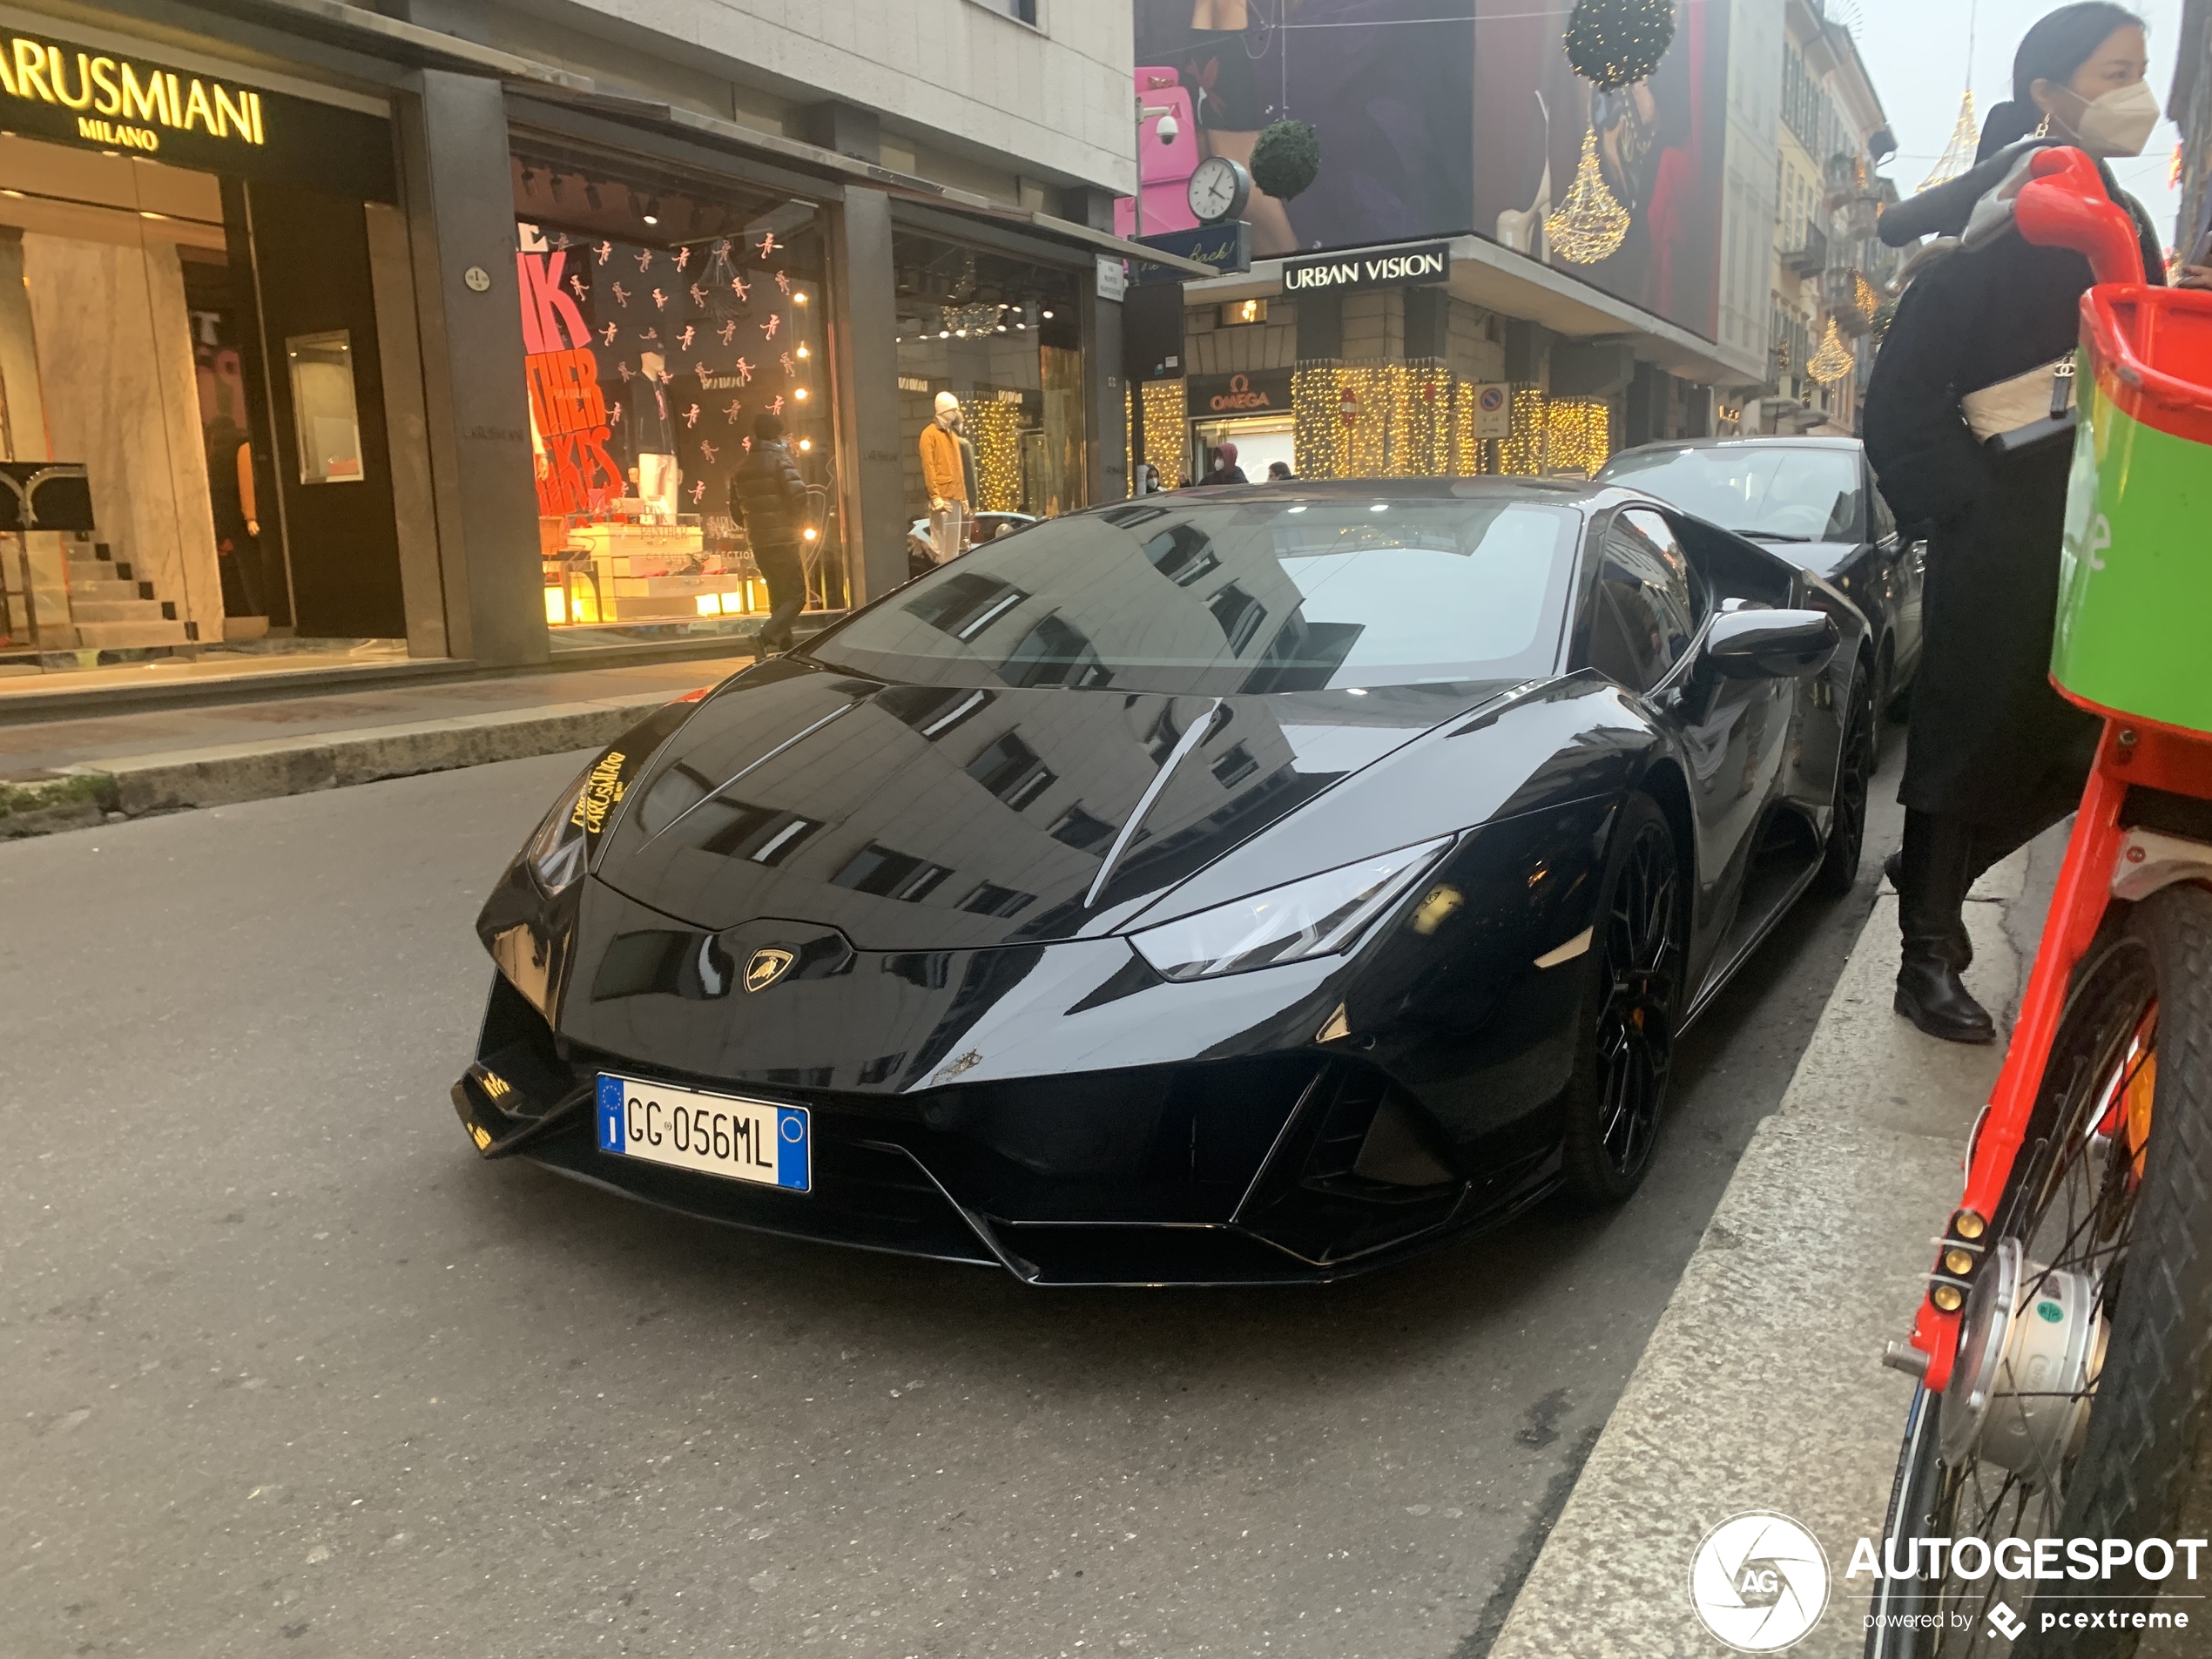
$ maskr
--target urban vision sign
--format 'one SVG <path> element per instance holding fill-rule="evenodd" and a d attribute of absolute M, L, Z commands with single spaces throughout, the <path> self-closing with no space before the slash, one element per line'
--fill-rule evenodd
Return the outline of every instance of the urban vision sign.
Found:
<path fill-rule="evenodd" d="M 1282 280 L 1285 293 L 1349 289 L 1423 283 L 1440 283 L 1448 280 L 1450 262 L 1449 243 L 1440 241 L 1372 252 L 1360 251 L 1285 261 Z"/>

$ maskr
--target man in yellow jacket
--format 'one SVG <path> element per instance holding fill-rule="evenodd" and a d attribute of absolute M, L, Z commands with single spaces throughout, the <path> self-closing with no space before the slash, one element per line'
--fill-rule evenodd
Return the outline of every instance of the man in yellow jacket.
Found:
<path fill-rule="evenodd" d="M 968 510 L 967 486 L 956 430 L 961 416 L 961 406 L 954 395 L 948 391 L 936 394 L 934 419 L 921 435 L 920 451 L 925 489 L 929 499 L 931 537 L 934 556 L 941 564 L 964 551 L 964 529 Z"/>

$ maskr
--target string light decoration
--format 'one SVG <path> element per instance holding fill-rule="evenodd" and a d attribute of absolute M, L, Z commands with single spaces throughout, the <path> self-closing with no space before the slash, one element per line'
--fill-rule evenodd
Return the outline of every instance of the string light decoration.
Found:
<path fill-rule="evenodd" d="M 1587 132 L 1574 181 L 1560 206 L 1545 218 L 1544 227 L 1550 247 L 1563 260 L 1575 264 L 1595 264 L 1610 256 L 1621 247 L 1630 222 L 1630 214 L 1612 194 L 1603 180 L 1597 157 L 1595 127 Z"/>
<path fill-rule="evenodd" d="M 1509 435 L 1500 442 L 1500 470 L 1513 475 L 1543 475 L 1572 470 L 1592 475 L 1611 455 L 1610 406 L 1602 400 L 1551 397 L 1532 384 L 1521 383 L 1513 388 Z"/>
<path fill-rule="evenodd" d="M 1187 402 L 1184 381 L 1179 379 L 1148 381 L 1143 383 L 1143 460 L 1153 466 L 1163 487 L 1173 488 L 1184 482 L 1186 450 Z"/>
<path fill-rule="evenodd" d="M 1863 317 L 1871 321 L 1881 305 L 1879 297 L 1863 273 L 1854 272 L 1854 304 Z"/>
<path fill-rule="evenodd" d="M 1577 0 L 1561 39 L 1565 52 L 1575 72 L 1602 90 L 1614 90 L 1646 78 L 1655 71 L 1676 35 L 1676 24 L 1672 0 Z"/>
<path fill-rule="evenodd" d="M 1949 141 L 1932 170 L 1920 184 L 1919 190 L 1924 192 L 1957 178 L 1973 165 L 1978 145 L 1979 127 L 1973 95 L 1970 87 L 1963 92 L 1960 108 Z"/>
<path fill-rule="evenodd" d="M 1016 512 L 1021 509 L 1020 405 L 978 399 L 966 404 L 963 415 L 974 450 L 979 511 Z"/>
<path fill-rule="evenodd" d="M 1453 476 L 1485 473 L 1486 444 L 1477 437 L 1476 388 L 1440 361 L 1410 363 L 1308 363 L 1293 372 L 1294 460 L 1299 475 L 1312 478 Z"/>
<path fill-rule="evenodd" d="M 1856 358 L 1842 343 L 1835 320 L 1831 316 L 1820 345 L 1805 365 L 1806 372 L 1811 378 L 1824 384 L 1832 383 L 1848 374 L 1855 366 Z"/>

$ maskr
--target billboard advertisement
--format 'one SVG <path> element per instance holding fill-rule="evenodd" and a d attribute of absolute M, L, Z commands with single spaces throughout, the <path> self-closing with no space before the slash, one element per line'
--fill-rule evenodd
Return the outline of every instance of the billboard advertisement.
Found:
<path fill-rule="evenodd" d="M 1318 136 L 1322 165 L 1312 187 L 1286 203 L 1255 192 L 1247 212 L 1255 259 L 1475 233 L 1545 261 L 1703 336 L 1716 331 L 1726 91 L 1727 10 L 1712 0 L 1676 0 L 1676 38 L 1654 75 L 1625 89 L 1601 94 L 1572 72 L 1561 42 L 1568 11 L 1518 0 L 1136 0 L 1136 65 L 1138 85 L 1157 103 L 1163 84 L 1181 88 L 1196 113 L 1197 157 L 1220 153 L 1247 162 L 1260 131 L 1285 116 L 1311 123 Z M 1588 263 L 1571 262 L 1544 233 L 1544 219 L 1565 203 L 1590 132 L 1604 189 L 1629 217 L 1617 249 Z M 1172 206 L 1177 185 L 1147 171 L 1147 216 Z"/>

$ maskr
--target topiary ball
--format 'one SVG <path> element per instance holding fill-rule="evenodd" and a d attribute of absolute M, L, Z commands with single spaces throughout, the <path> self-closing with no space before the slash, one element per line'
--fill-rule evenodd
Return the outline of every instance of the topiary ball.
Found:
<path fill-rule="evenodd" d="M 1615 89 L 1646 78 L 1656 70 L 1675 37 L 1676 26 L 1672 0 L 1576 0 L 1562 39 L 1566 54 L 1575 72 L 1602 90 Z"/>
<path fill-rule="evenodd" d="M 1312 125 L 1288 118 L 1271 124 L 1260 133 L 1253 149 L 1249 171 L 1257 187 L 1278 200 L 1288 200 L 1300 194 L 1314 182 L 1321 159 L 1318 137 Z"/>

